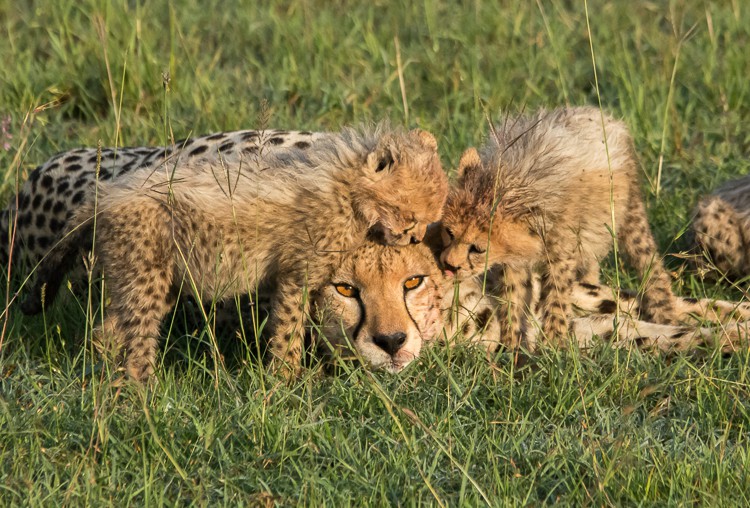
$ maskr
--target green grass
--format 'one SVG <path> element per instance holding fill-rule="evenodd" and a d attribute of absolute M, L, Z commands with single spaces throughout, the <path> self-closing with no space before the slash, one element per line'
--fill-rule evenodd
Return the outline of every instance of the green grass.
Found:
<path fill-rule="evenodd" d="M 86 318 L 70 297 L 43 319 L 24 319 L 12 308 L 0 357 L 0 504 L 60 505 L 255 504 L 355 505 L 604 504 L 747 505 L 750 501 L 750 355 L 665 357 L 600 348 L 588 355 L 545 353 L 520 370 L 504 357 L 491 366 L 478 351 L 435 349 L 399 377 L 356 370 L 326 377 L 315 369 L 292 387 L 272 384 L 247 348 L 227 353 L 227 369 L 217 369 L 206 340 L 171 337 L 154 388 L 113 387 L 113 375 L 96 365 L 90 343 L 80 341 Z M 646 2 L 477 1 L 460 8 L 446 0 L 415 2 L 234 1 L 116 2 L 77 0 L 22 2 L 0 0 L 0 118 L 10 116 L 10 150 L 0 149 L 0 193 L 10 197 L 16 180 L 55 152 L 79 146 L 159 144 L 174 136 L 253 127 L 264 99 L 271 106 L 272 126 L 320 130 L 382 117 L 435 132 L 446 168 L 456 162 L 463 148 L 482 142 L 489 118 L 502 109 L 598 103 L 630 124 L 640 156 L 651 222 L 663 251 L 675 253 L 689 246 L 683 233 L 697 198 L 720 183 L 750 171 L 750 87 L 747 48 L 750 43 L 750 8 L 739 0 Z M 739 295 L 685 271 L 676 286 L 684 295 Z M 400 86 L 395 39 L 398 43 L 404 86 Z M 162 72 L 172 77 L 166 92 Z"/>

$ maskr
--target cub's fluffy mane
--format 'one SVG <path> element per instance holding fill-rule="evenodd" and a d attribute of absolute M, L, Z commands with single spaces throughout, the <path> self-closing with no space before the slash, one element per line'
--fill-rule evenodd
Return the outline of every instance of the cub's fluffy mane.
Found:
<path fill-rule="evenodd" d="M 483 171 L 479 171 L 474 178 L 479 181 L 468 183 L 472 188 L 472 192 L 485 188 L 484 192 L 493 194 L 482 199 L 484 205 L 489 202 L 490 208 L 496 205 L 503 214 L 517 219 L 534 209 L 541 209 L 548 213 L 556 213 L 550 206 L 559 203 L 564 192 L 552 168 L 565 163 L 570 158 L 570 154 L 565 152 L 564 135 L 555 136 L 550 130 L 548 124 L 556 122 L 555 113 L 542 110 L 533 116 L 514 118 L 506 115 L 494 128 L 480 154 L 483 164 Z"/>
<path fill-rule="evenodd" d="M 554 171 L 559 167 L 573 167 L 580 160 L 581 178 L 587 178 L 583 172 L 586 168 L 605 169 L 611 163 L 614 168 L 623 157 L 631 153 L 631 143 L 627 130 L 622 123 L 607 117 L 602 125 L 597 109 L 587 107 L 589 116 L 585 121 L 578 119 L 571 122 L 569 110 L 562 109 L 550 111 L 542 110 L 530 116 L 515 116 L 506 115 L 500 119 L 481 151 L 482 168 L 478 171 L 470 171 L 465 175 L 463 186 L 477 197 L 475 202 L 489 212 L 496 204 L 501 213 L 514 218 L 522 217 L 532 210 L 541 211 L 552 216 L 562 212 L 567 203 L 568 187 L 575 184 L 575 179 L 567 172 Z M 609 149 L 605 145 L 604 127 Z M 571 139 L 576 139 L 578 143 L 571 144 Z"/>

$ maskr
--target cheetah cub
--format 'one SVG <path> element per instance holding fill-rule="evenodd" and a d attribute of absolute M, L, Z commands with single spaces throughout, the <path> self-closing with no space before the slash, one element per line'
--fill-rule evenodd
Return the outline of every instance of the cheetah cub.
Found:
<path fill-rule="evenodd" d="M 539 301 L 544 337 L 557 345 L 567 333 L 571 286 L 576 281 L 595 284 L 599 281 L 599 261 L 611 251 L 615 232 L 619 247 L 647 283 L 644 299 L 646 319 L 660 323 L 673 322 L 674 299 L 670 279 L 661 262 L 648 223 L 639 185 L 638 170 L 628 130 L 624 124 L 592 107 L 578 107 L 539 112 L 529 116 L 503 118 L 482 150 L 468 149 L 459 162 L 457 183 L 450 191 L 442 222 L 444 247 L 440 258 L 446 270 L 461 280 L 497 265 L 504 266 L 505 301 L 502 337 L 509 338 L 507 346 L 518 347 L 523 339 L 522 323 L 526 310 L 525 295 L 533 271 L 542 275 L 542 293 Z"/>
<path fill-rule="evenodd" d="M 305 319 L 309 305 L 307 295 L 324 285 L 344 254 L 360 246 L 369 234 L 390 245 L 420 242 L 429 223 L 439 219 L 447 194 L 447 178 L 441 167 L 435 138 L 423 130 L 404 132 L 383 126 L 372 129 L 347 129 L 320 140 L 311 150 L 269 150 L 253 165 L 236 160 L 187 162 L 177 171 L 139 170 L 100 186 L 98 202 L 85 205 L 71 218 L 63 248 L 54 250 L 42 267 L 32 298 L 40 298 L 45 283 L 55 291 L 75 255 L 78 239 L 90 237 L 95 226 L 95 247 L 111 300 L 99 333 L 122 349 L 126 373 L 135 380 L 146 380 L 154 370 L 160 321 L 174 304 L 178 287 L 191 288 L 198 298 L 224 299 L 255 290 L 261 282 L 272 282 L 270 354 L 272 370 L 285 376 L 295 375 L 300 367 Z"/>
<path fill-rule="evenodd" d="M 699 249 L 707 255 L 711 262 L 721 273 L 734 279 L 742 279 L 750 274 L 750 193 L 750 175 L 727 183 L 713 194 L 702 199 L 695 209 L 695 217 L 692 225 L 695 241 Z"/>

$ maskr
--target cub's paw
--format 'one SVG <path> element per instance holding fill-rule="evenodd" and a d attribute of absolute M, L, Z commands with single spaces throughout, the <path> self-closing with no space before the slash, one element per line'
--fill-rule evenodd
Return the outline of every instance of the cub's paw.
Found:
<path fill-rule="evenodd" d="M 275 377 L 288 382 L 292 382 L 300 377 L 302 370 L 299 359 L 295 359 L 290 355 L 278 356 L 271 354 L 267 365 L 268 373 Z"/>
<path fill-rule="evenodd" d="M 553 314 L 546 317 L 543 328 L 543 339 L 549 346 L 560 348 L 568 345 L 568 324 L 565 318 Z"/>

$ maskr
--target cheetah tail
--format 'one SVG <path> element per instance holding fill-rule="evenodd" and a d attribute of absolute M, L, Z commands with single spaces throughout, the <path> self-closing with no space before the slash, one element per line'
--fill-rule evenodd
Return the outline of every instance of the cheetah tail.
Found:
<path fill-rule="evenodd" d="M 750 335 L 750 322 L 746 321 L 737 322 L 733 324 L 714 327 L 664 325 L 632 319 L 628 317 L 621 318 L 616 329 L 613 325 L 615 316 L 605 314 L 574 319 L 571 326 L 579 346 L 584 349 L 593 346 L 596 337 L 608 341 L 615 349 L 627 349 L 634 347 L 639 349 L 663 352 L 689 352 L 703 347 L 718 348 L 725 353 L 731 353 L 748 347 Z"/>
<path fill-rule="evenodd" d="M 699 299 L 686 297 L 675 296 L 673 300 L 674 304 L 675 324 L 680 324 L 694 326 L 707 323 L 718 324 L 736 324 L 743 321 L 750 321 L 750 302 L 720 300 L 708 298 Z M 642 297 L 635 292 L 626 290 L 616 291 L 605 285 L 594 285 L 582 283 L 576 283 L 572 289 L 572 302 L 578 315 L 587 314 L 591 315 L 612 313 L 616 311 L 627 316 L 636 317 L 643 315 Z"/>
<path fill-rule="evenodd" d="M 675 305 L 678 317 L 681 322 L 693 324 L 706 322 L 731 325 L 750 320 L 750 303 L 738 301 L 717 300 L 708 298 L 703 298 L 699 299 L 683 297 L 677 297 L 675 300 Z"/>

